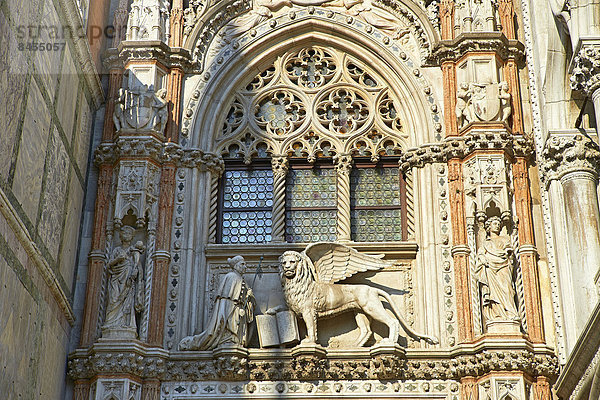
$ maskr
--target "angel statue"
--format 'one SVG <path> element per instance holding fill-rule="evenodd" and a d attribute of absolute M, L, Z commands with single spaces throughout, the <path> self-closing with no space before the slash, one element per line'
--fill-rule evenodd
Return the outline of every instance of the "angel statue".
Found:
<path fill-rule="evenodd" d="M 389 294 L 382 290 L 362 284 L 340 284 L 336 283 L 360 272 L 380 270 L 390 264 L 382 259 L 383 255 L 374 256 L 362 254 L 350 247 L 338 243 L 320 242 L 309 245 L 303 252 L 285 251 L 279 258 L 280 275 L 285 299 L 289 308 L 303 319 L 307 328 L 307 336 L 301 343 L 308 344 L 317 343 L 317 319 L 331 317 L 347 311 L 354 311 L 356 322 L 360 331 L 356 346 L 362 347 L 372 335 L 370 324 L 372 318 L 388 326 L 389 336 L 382 340 L 381 344 L 394 344 L 398 342 L 400 325 L 414 340 L 424 340 L 431 344 L 437 344 L 438 340 L 433 337 L 417 333 L 408 326 L 403 319 L 400 311 Z M 383 306 L 380 297 L 384 298 L 392 308 L 397 318 L 390 315 Z"/>
<path fill-rule="evenodd" d="M 246 347 L 248 338 L 248 326 L 253 320 L 254 298 L 252 289 L 246 283 L 243 277 L 246 267 L 246 263 L 243 257 L 239 255 L 227 260 L 233 270 L 226 274 L 221 281 L 216 296 L 213 312 L 207 327 L 203 332 L 197 335 L 185 337 L 179 344 L 179 350 L 212 350 L 218 347 L 230 345 Z"/>

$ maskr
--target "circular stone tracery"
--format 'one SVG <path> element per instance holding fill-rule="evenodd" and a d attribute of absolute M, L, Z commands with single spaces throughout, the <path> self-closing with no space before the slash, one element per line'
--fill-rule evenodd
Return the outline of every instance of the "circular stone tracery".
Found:
<path fill-rule="evenodd" d="M 218 147 L 230 158 L 233 143 L 236 149 L 234 157 L 242 157 L 247 160 L 257 154 L 250 137 L 266 142 L 272 154 L 302 155 L 311 159 L 341 154 L 357 152 L 357 139 L 367 132 L 378 140 L 368 139 L 369 147 L 360 149 L 373 157 L 383 154 L 398 154 L 408 136 L 402 131 L 401 115 L 402 111 L 382 77 L 354 58 L 336 49 L 313 46 L 289 52 L 276 59 L 274 63 L 249 80 L 234 94 L 224 115 Z"/>

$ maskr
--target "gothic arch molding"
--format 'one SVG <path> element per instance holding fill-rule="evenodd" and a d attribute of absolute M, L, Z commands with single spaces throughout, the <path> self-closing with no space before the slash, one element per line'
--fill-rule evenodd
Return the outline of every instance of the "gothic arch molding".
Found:
<path fill-rule="evenodd" d="M 223 112 L 231 95 L 245 82 L 271 65 L 274 59 L 289 50 L 314 45 L 333 48 L 350 55 L 370 67 L 384 77 L 404 109 L 406 130 L 410 137 L 409 142 L 410 147 L 437 140 L 434 135 L 441 132 L 440 104 L 433 96 L 431 87 L 416 63 L 395 42 L 385 45 L 374 40 L 373 36 L 352 30 L 340 24 L 314 17 L 299 20 L 293 24 L 287 25 L 249 43 L 228 61 L 216 60 L 197 84 L 186 106 L 183 124 L 183 134 L 189 137 L 189 145 L 212 152 L 216 134 L 213 116 Z"/>
<path fill-rule="evenodd" d="M 191 6 L 185 11 L 186 18 L 183 47 L 191 52 L 199 63 L 204 67 L 203 53 L 219 31 L 232 20 L 252 10 L 253 0 L 229 0 L 216 2 L 202 2 L 197 7 Z M 424 55 L 428 55 L 433 47 L 440 39 L 438 30 L 434 27 L 426 13 L 416 2 L 399 0 L 374 0 L 369 2 L 374 6 L 388 12 L 410 27 L 411 32 L 417 39 Z M 298 9 L 294 7 L 291 12 Z M 298 0 L 298 4 L 303 2 Z"/>

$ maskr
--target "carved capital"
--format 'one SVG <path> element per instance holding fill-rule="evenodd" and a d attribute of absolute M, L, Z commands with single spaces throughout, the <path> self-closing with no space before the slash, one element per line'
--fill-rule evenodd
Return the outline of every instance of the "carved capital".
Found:
<path fill-rule="evenodd" d="M 581 91 L 587 96 L 591 96 L 594 91 L 600 88 L 600 39 L 596 39 L 582 44 L 579 51 L 573 61 L 573 66 L 570 79 L 570 85 L 572 89 Z"/>
<path fill-rule="evenodd" d="M 352 165 L 353 161 L 351 155 L 347 154 L 342 154 L 334 156 L 334 160 L 336 164 L 336 169 L 338 174 L 347 175 L 349 175 L 352 168 Z"/>
<path fill-rule="evenodd" d="M 542 152 L 543 162 L 541 167 L 542 177 L 546 182 L 557 179 L 561 179 L 567 174 L 579 172 L 586 172 L 597 176 L 598 164 L 600 157 L 600 148 L 597 143 L 587 136 L 582 134 L 569 134 L 553 135 L 549 137 Z"/>
<path fill-rule="evenodd" d="M 284 156 L 274 156 L 271 158 L 271 162 L 273 173 L 276 177 L 280 177 L 285 178 L 286 174 L 287 175 L 289 164 L 288 158 Z"/>
<path fill-rule="evenodd" d="M 212 153 L 208 153 L 196 148 L 183 149 L 178 145 L 170 142 L 164 143 L 153 137 L 141 137 L 134 136 L 130 137 L 121 137 L 114 143 L 104 143 L 99 145 L 94 154 L 94 161 L 97 166 L 104 164 L 113 164 L 121 158 L 139 158 L 150 159 L 159 164 L 170 163 L 174 164 L 178 167 L 191 168 L 197 168 L 203 171 L 208 171 L 220 176 L 224 169 L 224 163 L 222 157 Z"/>

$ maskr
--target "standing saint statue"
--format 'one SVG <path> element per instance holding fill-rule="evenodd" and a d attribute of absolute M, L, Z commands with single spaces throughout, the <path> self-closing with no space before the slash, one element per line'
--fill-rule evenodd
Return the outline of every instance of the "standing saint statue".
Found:
<path fill-rule="evenodd" d="M 108 301 L 105 322 L 103 327 L 104 337 L 118 337 L 125 335 L 135 337 L 137 333 L 135 314 L 143 310 L 144 292 L 143 269 L 141 263 L 141 255 L 144 250 L 143 242 L 139 241 L 133 246 L 131 244 L 135 231 L 133 227 L 125 225 L 121 228 L 120 233 L 121 246 L 117 246 L 110 256 L 108 263 Z"/>
<path fill-rule="evenodd" d="M 507 235 L 500 235 L 502 224 L 499 217 L 492 217 L 487 220 L 485 225 L 487 236 L 477 252 L 476 271 L 476 278 L 480 287 L 484 318 L 486 322 L 495 321 L 520 321 L 519 315 L 515 301 L 514 276 L 514 250 L 511 243 L 511 238 Z"/>
<path fill-rule="evenodd" d="M 254 298 L 252 290 L 246 283 L 243 277 L 246 267 L 246 263 L 243 257 L 239 255 L 227 260 L 233 270 L 225 275 L 221 281 L 216 296 L 213 312 L 206 329 L 200 334 L 183 338 L 179 344 L 179 350 L 212 350 L 218 347 L 230 345 L 247 346 L 248 339 L 248 326 L 253 320 Z"/>

